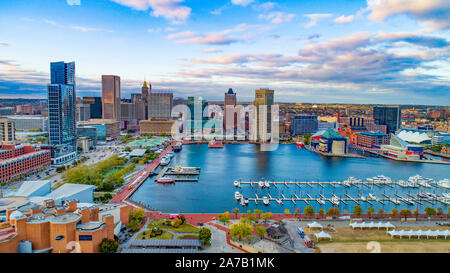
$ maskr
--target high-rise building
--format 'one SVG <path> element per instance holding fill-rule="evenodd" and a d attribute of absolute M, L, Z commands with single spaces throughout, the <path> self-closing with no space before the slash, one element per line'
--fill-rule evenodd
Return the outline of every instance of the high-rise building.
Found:
<path fill-rule="evenodd" d="M 143 99 L 142 94 L 136 93 L 132 94 L 131 95 L 131 101 L 133 105 L 134 117 L 137 121 L 146 120 L 147 118 L 148 109 L 147 105 L 147 101 Z"/>
<path fill-rule="evenodd" d="M 90 106 L 89 104 L 77 103 L 76 107 L 77 111 L 77 121 L 85 121 L 89 120 L 91 115 L 90 112 Z"/>
<path fill-rule="evenodd" d="M 258 142 L 266 142 L 270 140 L 271 134 L 271 127 L 272 117 L 271 113 L 272 107 L 274 103 L 274 90 L 266 89 L 255 89 L 254 112 L 255 118 L 254 120 L 255 122 L 254 131 L 255 129 L 254 136 Z"/>
<path fill-rule="evenodd" d="M 125 99 L 121 100 L 121 121 L 131 121 L 135 119 L 134 114 L 134 106 L 131 99 Z"/>
<path fill-rule="evenodd" d="M 148 105 L 149 97 L 149 93 L 153 92 L 152 91 L 152 84 L 148 85 L 146 81 L 144 81 L 141 91 L 141 99 L 144 103 L 144 118 L 142 119 L 147 120 L 149 118 Z M 137 119 L 140 120 L 142 120 L 141 119 Z"/>
<path fill-rule="evenodd" d="M 83 104 L 88 104 L 90 107 L 90 118 L 93 119 L 101 119 L 102 117 L 102 98 L 100 97 L 83 97 Z"/>
<path fill-rule="evenodd" d="M 156 118 L 159 119 L 171 119 L 171 114 L 173 103 L 173 93 L 171 92 L 159 92 L 157 93 L 153 92 L 149 94 L 148 110 L 149 116 L 149 120 Z"/>
<path fill-rule="evenodd" d="M 304 134 L 313 134 L 317 132 L 319 123 L 318 119 L 316 115 L 298 115 L 293 117 L 292 116 L 290 123 L 290 131 L 293 136 Z"/>
<path fill-rule="evenodd" d="M 235 107 L 237 103 L 236 94 L 237 93 L 234 93 L 232 88 L 229 88 L 228 92 L 226 94 L 225 92 L 224 103 L 224 118 L 225 130 L 227 131 L 232 129 L 236 126 L 237 120 L 237 113 L 234 113 L 232 120 L 229 120 L 228 125 L 227 122 L 227 110 L 232 111 Z"/>
<path fill-rule="evenodd" d="M 14 143 L 15 139 L 15 122 L 9 119 L 0 119 L 0 143 L 6 144 L 7 143 Z"/>
<path fill-rule="evenodd" d="M 202 135 L 203 130 L 204 126 L 208 120 L 208 116 L 204 115 L 206 109 L 208 105 L 208 101 L 203 99 L 200 97 L 196 97 L 190 96 L 192 97 L 188 97 L 187 106 L 190 112 L 191 117 L 186 117 L 187 121 L 186 122 L 187 127 L 186 130 L 190 130 L 192 135 L 197 136 Z"/>
<path fill-rule="evenodd" d="M 386 125 L 387 127 L 387 133 L 395 133 L 399 128 L 400 130 L 401 115 L 401 111 L 399 106 L 375 106 L 373 111 L 373 115 L 374 123 L 377 125 Z"/>
<path fill-rule="evenodd" d="M 112 119 L 120 121 L 121 103 L 121 85 L 119 76 L 109 75 L 102 75 L 102 109 L 103 119 Z"/>
<path fill-rule="evenodd" d="M 51 64 L 51 82 L 48 86 L 48 100 L 49 122 L 49 144 L 53 146 L 55 151 L 54 158 L 52 158 L 52 164 L 61 164 L 76 157 L 76 149 L 77 145 L 76 140 L 76 107 L 75 74 L 75 63 L 73 62 L 68 63 L 62 62 L 55 62 Z"/>

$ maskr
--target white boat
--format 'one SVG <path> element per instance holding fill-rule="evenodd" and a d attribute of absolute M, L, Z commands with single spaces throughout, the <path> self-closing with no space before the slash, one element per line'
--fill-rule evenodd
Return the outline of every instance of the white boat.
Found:
<path fill-rule="evenodd" d="M 362 201 L 367 201 L 366 197 L 362 195 L 360 196 Z"/>
<path fill-rule="evenodd" d="M 244 199 L 245 205 L 248 205 L 249 201 L 248 198 L 246 198 Z"/>
<path fill-rule="evenodd" d="M 282 203 L 284 202 L 280 199 L 276 199 L 276 202 L 280 205 L 284 204 Z"/>
<path fill-rule="evenodd" d="M 265 205 L 269 205 L 270 203 L 269 199 L 267 198 L 269 197 L 264 196 L 263 199 L 263 204 Z"/>
<path fill-rule="evenodd" d="M 369 197 L 373 200 L 378 201 L 379 199 L 371 193 L 369 193 Z"/>
<path fill-rule="evenodd" d="M 240 199 L 240 203 L 242 206 L 246 206 L 246 204 L 244 198 L 242 198 Z"/>
<path fill-rule="evenodd" d="M 341 183 L 342 185 L 343 186 L 347 188 L 350 187 L 350 184 L 348 180 L 346 180 Z"/>
<path fill-rule="evenodd" d="M 160 165 L 163 166 L 165 166 L 169 164 L 170 162 L 170 158 L 165 156 L 163 156 L 160 161 Z"/>
<path fill-rule="evenodd" d="M 240 182 L 236 180 L 236 181 L 233 182 L 234 187 L 240 187 Z"/>
<path fill-rule="evenodd" d="M 340 202 L 338 197 L 335 195 L 330 199 L 330 200 L 332 204 L 336 205 L 337 206 L 338 206 Z"/>
<path fill-rule="evenodd" d="M 322 199 L 317 199 L 317 202 L 322 205 L 325 205 L 325 201 Z"/>
<path fill-rule="evenodd" d="M 260 188 L 263 188 L 264 186 L 264 182 L 263 181 L 259 181 L 258 184 Z"/>
<path fill-rule="evenodd" d="M 450 193 L 443 193 L 443 197 L 447 199 L 450 199 Z"/>
<path fill-rule="evenodd" d="M 410 183 L 406 181 L 402 180 L 401 179 L 398 183 L 398 185 L 401 187 L 405 187 L 403 188 L 409 187 Z"/>
<path fill-rule="evenodd" d="M 237 190 L 235 193 L 235 198 L 236 200 L 240 200 L 242 196 Z"/>
<path fill-rule="evenodd" d="M 439 187 L 447 189 L 450 189 L 450 180 L 448 179 L 444 179 L 440 180 L 437 184 Z"/>
<path fill-rule="evenodd" d="M 266 181 L 265 180 L 264 185 L 266 188 L 270 188 L 270 185 L 268 181 Z"/>

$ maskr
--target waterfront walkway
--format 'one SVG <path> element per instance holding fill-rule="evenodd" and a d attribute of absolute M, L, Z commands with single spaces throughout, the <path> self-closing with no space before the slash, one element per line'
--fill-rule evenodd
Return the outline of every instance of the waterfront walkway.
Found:
<path fill-rule="evenodd" d="M 112 199 L 111 198 L 110 203 L 121 203 L 131 196 L 141 185 L 148 177 L 159 165 L 161 158 L 169 152 L 172 151 L 172 142 L 158 157 L 149 164 L 148 164 L 146 168 L 138 172 L 127 184 L 123 186 L 122 190 Z M 130 205 L 129 203 L 126 204 Z M 136 206 L 131 205 L 134 207 Z"/>

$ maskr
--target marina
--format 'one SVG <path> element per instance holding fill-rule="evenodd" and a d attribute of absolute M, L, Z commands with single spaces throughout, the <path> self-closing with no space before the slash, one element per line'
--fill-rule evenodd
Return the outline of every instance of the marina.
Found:
<path fill-rule="evenodd" d="M 237 207 L 242 211 L 258 209 L 275 213 L 282 213 L 287 209 L 292 212 L 299 208 L 302 212 L 306 205 L 312 206 L 316 212 L 321 208 L 327 211 L 331 207 L 336 207 L 341 211 L 352 211 L 355 205 L 359 205 L 364 211 L 370 207 L 388 212 L 395 208 L 399 210 L 405 208 L 423 211 L 426 206 L 446 208 L 444 196 L 448 194 L 447 183 L 449 166 L 434 164 L 402 163 L 377 157 L 369 157 L 365 159 L 353 158 L 324 158 L 305 149 L 299 149 L 294 145 L 281 145 L 274 151 L 262 152 L 256 144 L 225 144 L 223 149 L 212 149 L 206 144 L 183 145 L 182 151 L 175 153 L 168 166 L 161 166 L 154 170 L 155 175 L 149 177 L 130 198 L 162 212 L 222 213 Z M 194 183 L 174 183 L 170 185 L 155 183 L 155 176 L 174 171 L 166 168 L 176 166 L 195 166 L 201 168 L 201 175 L 184 175 L 183 177 L 199 179 Z M 417 187 L 402 187 L 400 180 L 407 181 L 416 175 L 433 180 L 424 180 L 430 187 L 421 186 L 417 181 Z M 242 201 L 238 201 L 233 197 L 237 190 L 242 196 Z M 424 194 L 425 198 L 418 197 L 425 192 L 440 196 L 436 198 Z M 268 204 L 264 206 L 264 197 L 267 197 Z"/>

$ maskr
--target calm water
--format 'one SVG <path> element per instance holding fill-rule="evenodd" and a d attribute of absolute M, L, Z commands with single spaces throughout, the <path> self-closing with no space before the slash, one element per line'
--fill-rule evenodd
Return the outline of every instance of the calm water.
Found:
<path fill-rule="evenodd" d="M 396 193 L 404 197 L 409 193 L 415 196 L 417 192 L 424 189 L 405 189 L 397 186 L 393 188 L 386 186 L 369 188 L 365 186 L 345 188 L 341 186 L 334 187 L 326 184 L 324 189 L 318 185 L 311 187 L 307 185 L 298 186 L 292 185 L 288 187 L 281 185 L 276 188 L 272 186 L 268 189 L 261 189 L 244 184 L 239 190 L 233 186 L 233 180 L 255 181 L 264 180 L 281 181 L 286 180 L 309 181 L 342 181 L 351 176 L 362 179 L 382 174 L 389 177 L 393 180 L 406 179 L 411 176 L 418 174 L 428 178 L 441 179 L 450 177 L 450 165 L 398 162 L 376 157 L 371 157 L 366 159 L 352 158 L 327 158 L 303 149 L 299 149 L 294 145 L 280 145 L 276 151 L 262 152 L 257 145 L 245 144 L 225 145 L 224 149 L 209 149 L 206 144 L 201 145 L 184 145 L 181 153 L 176 153 L 170 164 L 172 166 L 180 166 L 201 167 L 199 182 L 195 183 L 185 182 L 179 182 L 173 185 L 163 185 L 155 183 L 153 178 L 149 178 L 135 193 L 130 199 L 144 204 L 151 208 L 164 212 L 207 213 L 220 213 L 237 207 L 242 211 L 257 209 L 281 213 L 288 208 L 292 214 L 296 208 L 304 209 L 307 203 L 299 202 L 295 205 L 290 201 L 285 201 L 282 206 L 273 201 L 269 206 L 264 206 L 260 201 L 258 205 L 251 201 L 248 206 L 242 207 L 234 198 L 234 193 L 237 189 L 247 197 L 254 197 L 256 192 L 260 198 L 270 193 L 273 198 L 279 198 L 281 193 L 286 197 L 293 197 L 294 193 L 301 198 L 309 194 L 314 198 L 321 194 L 330 199 L 334 192 L 338 197 L 345 197 L 345 192 L 354 198 L 361 194 L 367 197 L 371 193 L 381 198 L 383 193 L 392 196 Z M 382 208 L 386 211 L 390 211 L 395 205 L 390 202 L 380 203 L 373 201 L 373 206 L 365 202 L 360 203 L 363 209 L 369 207 Z M 422 205 L 408 205 L 402 202 L 397 208 L 407 208 L 411 210 L 418 208 L 422 211 L 425 206 L 445 207 L 442 203 L 437 202 L 433 205 L 426 203 Z M 351 202 L 345 203 L 341 202 L 338 209 L 352 211 L 355 203 Z M 316 202 L 310 202 L 316 211 L 320 208 L 329 209 L 332 205 L 328 202 L 324 205 L 320 205 Z M 440 188 L 428 188 L 428 192 L 441 193 L 445 190 Z"/>

